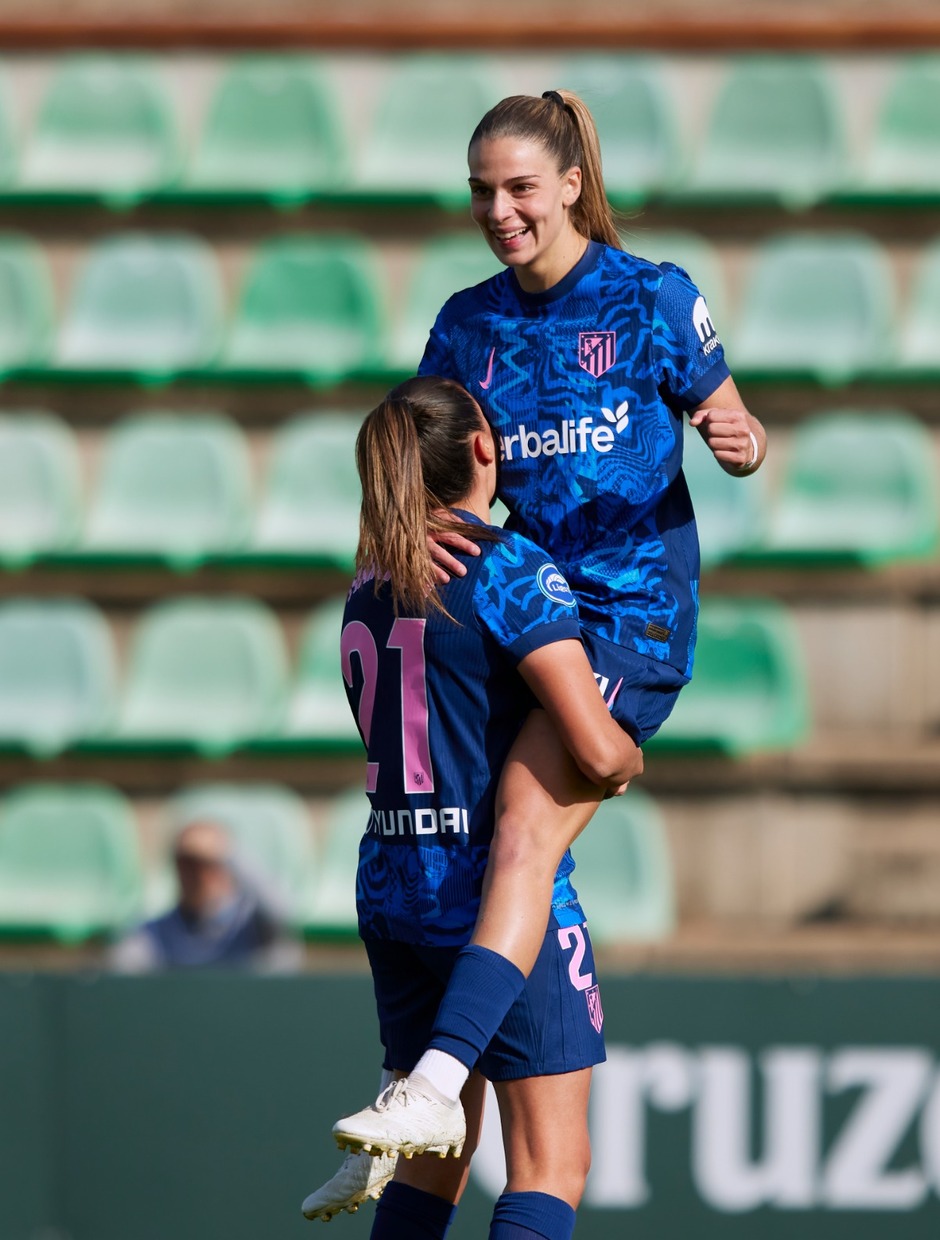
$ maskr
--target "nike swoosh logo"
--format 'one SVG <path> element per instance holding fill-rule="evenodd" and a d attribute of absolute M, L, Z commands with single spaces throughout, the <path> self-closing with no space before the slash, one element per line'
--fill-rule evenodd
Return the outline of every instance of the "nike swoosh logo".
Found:
<path fill-rule="evenodd" d="M 492 381 L 495 352 L 495 346 L 490 351 L 488 362 L 488 367 L 485 379 L 478 380 L 479 386 L 484 390 L 488 389 Z"/>

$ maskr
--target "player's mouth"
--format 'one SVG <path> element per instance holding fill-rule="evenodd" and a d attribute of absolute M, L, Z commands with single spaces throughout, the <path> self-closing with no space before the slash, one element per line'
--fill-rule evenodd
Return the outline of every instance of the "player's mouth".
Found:
<path fill-rule="evenodd" d="M 514 248 L 515 243 L 521 238 L 528 234 L 530 230 L 527 226 L 510 232 L 504 233 L 492 232 L 496 241 L 501 247 L 510 248 Z"/>

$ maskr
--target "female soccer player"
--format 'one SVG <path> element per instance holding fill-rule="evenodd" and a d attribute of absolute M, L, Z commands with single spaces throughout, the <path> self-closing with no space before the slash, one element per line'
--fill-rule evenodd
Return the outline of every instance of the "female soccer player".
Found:
<path fill-rule="evenodd" d="M 454 961 L 475 926 L 492 829 L 498 776 L 526 718 L 539 703 L 564 744 L 547 789 L 565 798 L 620 792 L 643 765 L 639 749 L 608 713 L 583 650 L 575 600 L 557 567 L 527 538 L 488 525 L 499 450 L 475 399 L 454 382 L 427 377 L 401 384 L 365 419 L 356 447 L 363 497 L 356 579 L 347 602 L 341 643 L 342 665 L 350 703 L 367 748 L 367 787 L 372 809 L 360 850 L 357 889 L 359 924 L 371 963 L 387 1070 L 410 1071 L 424 1049 Z M 490 1238 L 570 1236 L 588 1165 L 587 1102 L 592 1065 L 603 1060 L 602 1012 L 584 915 L 568 879 L 574 864 L 567 853 L 556 874 L 535 963 L 522 993 L 514 992 L 504 1024 L 479 1061 L 482 1071 L 495 1082 L 505 1129 L 509 1186 L 495 1208 Z M 475 1072 L 464 1090 L 469 1136 L 460 1104 L 444 1107 L 451 1125 L 432 1137 L 419 1132 L 403 1147 L 406 1155 L 455 1152 L 459 1159 L 400 1159 L 395 1179 L 382 1197 L 372 1234 L 373 1240 L 413 1240 L 443 1236 L 462 1188 L 482 1115 L 482 1078 Z M 459 527 L 472 524 L 481 553 L 446 585 L 437 586 L 427 539 Z M 398 1081 L 378 1100 L 376 1115 L 400 1098 L 407 1085 Z"/>
<path fill-rule="evenodd" d="M 691 673 L 697 611 L 699 560 L 693 511 L 681 468 L 684 412 L 727 472 L 746 476 L 760 466 L 767 446 L 763 427 L 745 408 L 730 374 L 704 298 L 684 271 L 669 263 L 655 265 L 623 251 L 603 186 L 597 132 L 586 105 L 570 91 L 549 91 L 542 97 L 510 96 L 485 115 L 470 138 L 469 159 L 473 218 L 506 270 L 447 301 L 433 328 L 420 370 L 453 378 L 475 395 L 500 444 L 500 497 L 511 511 L 507 526 L 549 549 L 578 601 L 582 636 L 593 672 L 614 718 L 640 745 L 660 728 Z M 537 956 L 556 865 L 596 807 L 599 792 L 558 788 L 565 744 L 545 712 L 532 712 L 506 763 L 497 796 L 497 823 L 480 913 L 471 943 L 457 962 L 426 1053 L 416 1066 L 415 1077 L 452 1103 Z M 370 1107 L 336 1125 L 337 1137 L 387 1150 L 397 1149 L 437 1105 L 405 1096 L 376 1119 Z M 436 554 L 443 571 L 459 575 L 466 567 L 440 546 Z M 468 556 L 473 542 L 447 533 L 441 539 Z"/>

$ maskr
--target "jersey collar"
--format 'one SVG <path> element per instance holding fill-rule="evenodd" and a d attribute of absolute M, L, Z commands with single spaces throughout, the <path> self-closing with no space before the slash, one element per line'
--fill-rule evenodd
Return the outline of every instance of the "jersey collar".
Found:
<path fill-rule="evenodd" d="M 585 275 L 592 271 L 600 261 L 604 247 L 596 241 L 589 241 L 584 253 L 575 265 L 559 282 L 547 289 L 536 293 L 526 292 L 521 286 L 514 270 L 510 270 L 510 278 L 521 305 L 533 309 L 548 304 L 565 297 Z"/>

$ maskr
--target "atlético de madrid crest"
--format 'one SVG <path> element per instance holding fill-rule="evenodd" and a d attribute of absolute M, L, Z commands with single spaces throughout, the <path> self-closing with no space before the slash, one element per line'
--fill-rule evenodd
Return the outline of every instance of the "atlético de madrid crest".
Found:
<path fill-rule="evenodd" d="M 604 1019 L 604 1015 L 601 1003 L 599 985 L 595 985 L 586 990 L 586 997 L 589 1015 L 592 1024 L 596 1031 L 600 1034 Z"/>
<path fill-rule="evenodd" d="M 599 377 L 614 365 L 616 353 L 616 333 L 612 331 L 596 331 L 594 332 L 580 332 L 579 337 L 579 362 L 582 367 L 595 377 Z"/>

